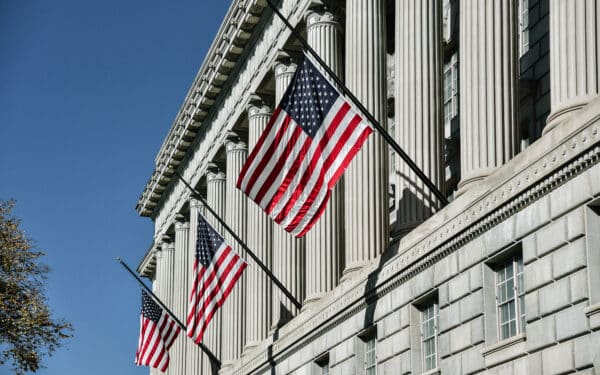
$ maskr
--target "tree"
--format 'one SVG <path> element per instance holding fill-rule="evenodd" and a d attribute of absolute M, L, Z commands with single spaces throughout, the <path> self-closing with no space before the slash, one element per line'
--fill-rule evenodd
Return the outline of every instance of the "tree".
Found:
<path fill-rule="evenodd" d="M 20 220 L 11 215 L 15 204 L 13 200 L 5 201 L 0 199 L 0 365 L 11 363 L 15 374 L 23 374 L 28 371 L 35 372 L 40 368 L 42 357 L 52 354 L 67 338 L 72 337 L 72 327 L 70 323 L 53 318 L 46 301 L 44 284 L 50 269 L 38 260 L 44 253 L 36 250 L 34 244 L 19 227 Z"/>

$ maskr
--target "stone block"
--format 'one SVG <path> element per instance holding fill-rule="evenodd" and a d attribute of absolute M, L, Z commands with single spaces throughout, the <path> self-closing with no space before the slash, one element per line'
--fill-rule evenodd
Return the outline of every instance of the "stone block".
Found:
<path fill-rule="evenodd" d="M 458 250 L 458 263 L 459 271 L 462 272 L 473 265 L 481 261 L 485 258 L 485 244 L 483 238 L 479 236 L 466 244 L 465 246 Z"/>
<path fill-rule="evenodd" d="M 464 298 L 459 301 L 460 311 L 460 321 L 463 322 L 470 320 L 475 317 L 483 314 L 483 308 L 484 310 L 483 301 L 483 290 L 481 289 Z"/>
<path fill-rule="evenodd" d="M 380 320 L 384 317 L 391 313 L 392 311 L 391 293 L 387 293 L 382 297 L 377 300 L 375 304 L 374 321 L 376 322 Z"/>
<path fill-rule="evenodd" d="M 530 291 L 535 290 L 546 284 L 550 283 L 552 280 L 552 260 L 551 256 L 546 256 L 539 259 L 524 266 L 524 273 L 523 273 L 525 288 L 526 291 Z"/>
<path fill-rule="evenodd" d="M 580 205 L 592 197 L 590 175 L 587 173 L 583 173 L 556 189 L 550 196 L 551 218 L 556 218 L 568 211 Z"/>
<path fill-rule="evenodd" d="M 404 305 L 399 311 L 401 326 L 403 328 L 409 326 L 410 322 L 410 310 L 411 306 L 409 305 Z"/>
<path fill-rule="evenodd" d="M 539 292 L 537 291 L 526 293 L 525 298 L 525 306 L 526 318 L 527 322 L 537 319 L 540 315 L 539 310 Z"/>
<path fill-rule="evenodd" d="M 524 238 L 521 242 L 523 261 L 525 265 L 536 259 L 537 257 L 536 232 Z"/>
<path fill-rule="evenodd" d="M 446 306 L 445 308 L 440 309 L 439 314 L 439 332 L 445 332 L 457 326 L 461 323 L 460 314 L 460 306 L 458 302 Z"/>
<path fill-rule="evenodd" d="M 401 321 L 401 315 L 399 311 L 396 311 L 383 319 L 381 323 L 377 325 L 378 329 L 378 337 L 385 338 L 398 331 L 402 328 Z M 379 332 L 380 328 L 382 332 Z"/>
<path fill-rule="evenodd" d="M 471 374 L 479 371 L 483 369 L 485 365 L 484 359 L 481 353 L 482 347 L 478 346 L 465 351 L 461 355 L 461 366 L 463 374 Z"/>
<path fill-rule="evenodd" d="M 529 352 L 553 345 L 556 340 L 556 333 L 554 316 L 549 316 L 544 318 L 527 324 L 526 330 L 527 334 L 526 347 Z"/>
<path fill-rule="evenodd" d="M 511 216 L 504 221 L 492 228 L 483 235 L 486 253 L 489 256 L 513 243 L 515 239 L 515 225 L 516 221 L 514 216 Z"/>
<path fill-rule="evenodd" d="M 410 285 L 410 289 L 413 297 L 419 296 L 426 292 L 430 290 L 434 287 L 434 267 L 429 267 L 420 273 L 409 281 Z"/>
<path fill-rule="evenodd" d="M 406 351 L 399 356 L 401 364 L 401 374 L 410 374 L 412 369 L 411 364 L 411 351 Z"/>
<path fill-rule="evenodd" d="M 460 356 L 451 356 L 440 361 L 440 369 L 442 374 L 462 374 Z"/>
<path fill-rule="evenodd" d="M 528 362 L 526 357 L 525 357 L 517 359 L 513 363 L 513 374 L 516 375 L 522 375 L 533 374 L 528 371 Z"/>
<path fill-rule="evenodd" d="M 393 347 L 392 338 L 388 338 L 377 342 L 377 353 L 378 361 L 384 362 L 394 355 L 393 351 Z"/>
<path fill-rule="evenodd" d="M 458 267 L 457 254 L 458 253 L 454 252 L 437 262 L 434 266 L 434 283 L 436 286 L 441 284 L 458 273 Z"/>
<path fill-rule="evenodd" d="M 574 369 L 573 341 L 571 341 L 547 349 L 542 352 L 543 374 L 551 375 L 567 373 Z"/>
<path fill-rule="evenodd" d="M 498 366 L 497 369 L 497 375 L 513 375 L 513 363 L 511 362 Z"/>
<path fill-rule="evenodd" d="M 559 281 L 544 287 L 540 290 L 539 301 L 540 299 L 540 314 L 543 316 L 558 310 L 570 304 L 570 286 L 568 278 L 564 278 Z"/>
<path fill-rule="evenodd" d="M 600 164 L 598 164 L 593 167 L 587 172 L 585 173 L 589 173 L 591 181 L 600 181 Z M 596 183 L 593 183 L 591 187 L 591 194 L 594 196 L 598 196 L 600 193 L 600 184 Z"/>
<path fill-rule="evenodd" d="M 450 334 L 448 333 L 443 333 L 438 336 L 438 344 L 439 356 L 440 358 L 444 358 L 451 354 L 450 349 Z"/>
<path fill-rule="evenodd" d="M 410 349 L 410 329 L 405 329 L 391 336 L 394 356 L 395 355 Z"/>
<path fill-rule="evenodd" d="M 378 372 L 376 373 L 382 373 L 385 375 L 394 375 L 398 374 L 398 370 L 401 366 L 400 359 L 401 358 L 395 357 L 391 359 L 378 366 Z"/>
<path fill-rule="evenodd" d="M 464 325 L 457 327 L 450 331 L 450 349 L 451 353 L 455 353 L 460 351 L 470 346 L 471 346 L 471 324 L 465 324 Z"/>
<path fill-rule="evenodd" d="M 565 340 L 583 333 L 589 330 L 588 323 L 588 319 L 584 311 L 587 306 L 587 303 L 582 303 L 561 311 L 555 315 L 556 323 L 556 335 L 558 340 L 561 341 Z"/>
<path fill-rule="evenodd" d="M 541 352 L 535 352 L 537 353 L 532 353 L 525 357 L 527 362 L 527 372 L 523 373 L 523 375 L 532 374 L 543 374 L 543 370 L 542 357 Z"/>
<path fill-rule="evenodd" d="M 573 304 L 585 300 L 589 299 L 588 286 L 588 282 L 587 269 L 583 269 L 573 274 L 569 277 L 570 282 L 571 302 Z"/>
<path fill-rule="evenodd" d="M 464 296 L 469 293 L 470 289 L 469 273 L 462 273 L 450 280 L 448 285 L 449 289 L 449 302 L 451 303 Z"/>
<path fill-rule="evenodd" d="M 578 237 L 585 235 L 585 207 L 582 207 L 575 210 L 567 215 L 567 240 L 570 241 Z"/>
<path fill-rule="evenodd" d="M 558 279 L 563 276 L 586 266 L 586 247 L 585 238 L 582 237 L 552 253 L 552 274 L 554 279 Z"/>
<path fill-rule="evenodd" d="M 550 212 L 550 208 L 548 196 L 545 196 L 518 213 L 515 218 L 516 220 L 516 227 L 515 238 L 521 238 L 529 234 L 549 222 Z"/>
<path fill-rule="evenodd" d="M 484 265 L 480 264 L 470 269 L 469 268 L 468 274 L 469 272 L 470 291 L 474 291 L 483 287 L 483 266 Z"/>
<path fill-rule="evenodd" d="M 481 317 L 473 320 L 469 323 L 471 330 L 471 344 L 474 345 L 485 342 L 485 338 L 484 319 L 482 315 Z"/>
<path fill-rule="evenodd" d="M 448 283 L 444 283 L 438 287 L 438 303 L 440 307 L 443 307 L 449 304 L 449 292 Z"/>
<path fill-rule="evenodd" d="M 537 232 L 536 239 L 537 256 L 540 257 L 553 250 L 567 243 L 567 227 L 566 218 L 562 218 L 548 225 Z"/>
<path fill-rule="evenodd" d="M 578 368 L 587 367 L 593 364 L 594 356 L 597 355 L 597 351 L 600 346 L 597 345 L 600 343 L 592 343 L 592 335 L 587 335 L 585 336 L 579 337 L 573 340 L 574 350 L 574 359 L 575 367 Z"/>

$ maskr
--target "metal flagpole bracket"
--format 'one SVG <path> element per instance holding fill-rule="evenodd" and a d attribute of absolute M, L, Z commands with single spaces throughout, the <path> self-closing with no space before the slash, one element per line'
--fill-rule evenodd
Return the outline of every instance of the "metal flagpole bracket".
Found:
<path fill-rule="evenodd" d="M 371 124 L 403 160 L 407 164 L 437 198 L 440 202 L 442 207 L 448 204 L 448 200 L 445 196 L 429 178 L 416 164 L 410 157 L 398 144 L 381 125 L 379 122 L 363 105 L 346 86 L 343 82 L 320 57 L 297 30 L 290 23 L 281 13 L 271 0 L 266 0 L 266 2 L 271 9 L 292 33 L 292 34 L 319 64 L 336 84 L 345 96 L 352 101 L 355 106 L 360 110 Z"/>
<path fill-rule="evenodd" d="M 159 304 L 162 309 L 166 311 L 181 328 L 186 332 L 187 328 L 172 312 L 153 292 L 139 277 L 120 257 L 115 258 L 136 280 L 140 285 L 151 297 L 155 302 Z M 201 349 L 218 368 L 222 367 L 221 366 L 221 361 L 202 343 L 198 343 L 198 345 Z"/>

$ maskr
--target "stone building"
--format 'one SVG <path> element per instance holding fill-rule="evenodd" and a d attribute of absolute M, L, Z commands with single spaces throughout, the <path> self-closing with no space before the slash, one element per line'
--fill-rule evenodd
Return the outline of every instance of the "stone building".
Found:
<path fill-rule="evenodd" d="M 305 237 L 296 240 L 278 227 L 234 186 L 241 167 L 295 71 L 302 47 L 262 0 L 234 0 L 156 158 L 154 170 L 137 205 L 137 211 L 155 222 L 154 240 L 137 269 L 152 280 L 156 292 L 178 317 L 185 317 L 194 251 L 197 214 L 206 209 L 173 174 L 177 171 L 206 197 L 207 201 L 304 305 L 298 311 L 250 260 L 248 270 L 210 326 L 203 342 L 223 361 L 219 373 L 232 374 L 600 374 L 600 64 L 600 4 L 594 0 L 281 0 L 279 8 L 428 176 L 452 201 L 444 208 L 379 136 L 372 135 L 337 185 L 324 215 Z M 170 374 L 209 374 L 212 366 L 205 355 L 183 334 L 171 350 Z M 232 237 L 225 233 L 226 239 L 239 249 Z"/>

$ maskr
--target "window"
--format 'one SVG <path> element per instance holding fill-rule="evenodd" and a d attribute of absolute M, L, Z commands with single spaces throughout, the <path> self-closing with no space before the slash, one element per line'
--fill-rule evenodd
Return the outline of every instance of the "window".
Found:
<path fill-rule="evenodd" d="M 443 6 L 442 4 L 443 14 L 442 18 L 443 26 L 442 24 L 443 36 L 443 40 L 446 42 L 450 42 L 452 35 L 452 8 L 450 0 L 443 0 Z"/>
<path fill-rule="evenodd" d="M 376 367 L 377 363 L 376 356 L 376 337 L 372 336 L 365 339 L 365 375 L 376 375 Z"/>
<path fill-rule="evenodd" d="M 497 292 L 496 296 L 499 331 L 499 339 L 503 340 L 524 332 L 525 328 L 525 316 L 524 299 L 525 293 L 523 279 L 523 265 L 522 256 L 518 255 L 510 258 L 496 270 L 496 280 Z"/>
<path fill-rule="evenodd" d="M 519 46 L 520 56 L 523 56 L 529 49 L 529 18 L 528 14 L 529 4 L 529 0 L 519 0 L 518 6 L 519 22 L 519 31 L 518 35 L 519 41 Z"/>
<path fill-rule="evenodd" d="M 421 335 L 423 366 L 423 371 L 428 371 L 437 368 L 437 358 L 438 314 L 438 307 L 437 303 L 433 302 L 428 305 L 424 306 L 421 312 Z"/>
<path fill-rule="evenodd" d="M 312 373 L 316 375 L 329 375 L 329 357 L 328 353 L 326 353 L 314 361 L 316 367 L 314 371 Z"/>
<path fill-rule="evenodd" d="M 454 54 L 448 63 L 444 65 L 443 78 L 444 113 L 445 138 L 451 138 L 452 132 L 452 121 L 458 114 L 458 63 L 457 54 Z"/>

